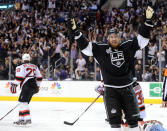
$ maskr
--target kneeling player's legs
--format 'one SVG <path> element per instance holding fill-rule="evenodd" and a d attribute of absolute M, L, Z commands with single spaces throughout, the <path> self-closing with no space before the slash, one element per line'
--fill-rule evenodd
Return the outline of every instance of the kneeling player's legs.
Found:
<path fill-rule="evenodd" d="M 121 105 L 119 99 L 119 95 L 117 94 L 116 89 L 109 87 L 105 87 L 104 94 L 104 102 L 107 115 L 107 117 L 112 128 L 120 128 L 121 126 L 121 116 L 122 118 Z"/>

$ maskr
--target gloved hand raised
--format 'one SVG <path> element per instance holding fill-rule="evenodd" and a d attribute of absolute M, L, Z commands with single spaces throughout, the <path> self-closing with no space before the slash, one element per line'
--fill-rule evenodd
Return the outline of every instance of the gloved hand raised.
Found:
<path fill-rule="evenodd" d="M 68 18 L 67 26 L 71 33 L 75 35 L 73 36 L 79 36 L 80 33 L 77 26 L 74 18 L 70 18 L 69 20 Z"/>
<path fill-rule="evenodd" d="M 146 26 L 153 27 L 153 23 L 152 20 L 154 12 L 153 8 L 152 8 L 149 6 L 148 6 L 145 13 L 146 20 L 145 23 Z"/>
<path fill-rule="evenodd" d="M 146 10 L 146 20 L 151 20 L 153 16 L 154 12 L 153 7 L 152 9 L 149 5 Z"/>
<path fill-rule="evenodd" d="M 72 28 L 72 30 L 76 30 L 77 29 L 75 20 L 74 19 L 73 17 L 71 20 Z"/>

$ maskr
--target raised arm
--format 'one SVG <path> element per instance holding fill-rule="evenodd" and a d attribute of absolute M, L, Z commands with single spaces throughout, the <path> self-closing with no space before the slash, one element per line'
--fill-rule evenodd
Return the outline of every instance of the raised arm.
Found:
<path fill-rule="evenodd" d="M 147 45 L 149 41 L 150 36 L 150 32 L 152 29 L 153 28 L 152 19 L 154 12 L 154 11 L 149 5 L 146 10 L 146 15 L 145 13 L 146 19 L 144 23 L 143 22 L 140 28 L 139 29 L 139 33 L 137 37 L 138 42 L 140 49 L 143 49 L 146 45 L 147 47 Z"/>
<path fill-rule="evenodd" d="M 92 43 L 88 41 L 78 29 L 76 25 L 76 23 L 73 17 L 72 19 L 70 19 L 68 26 L 69 29 L 72 34 L 73 36 L 74 34 L 74 38 L 77 42 L 77 44 L 80 49 L 85 55 L 89 56 L 93 56 L 92 49 Z"/>

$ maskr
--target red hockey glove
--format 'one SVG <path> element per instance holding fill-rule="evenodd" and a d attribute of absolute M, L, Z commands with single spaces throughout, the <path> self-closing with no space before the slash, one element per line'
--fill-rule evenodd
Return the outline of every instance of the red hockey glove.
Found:
<path fill-rule="evenodd" d="M 17 85 L 13 83 L 11 83 L 10 90 L 12 94 L 15 94 L 17 92 L 16 89 Z"/>
<path fill-rule="evenodd" d="M 95 90 L 96 92 L 102 95 L 104 95 L 104 87 L 101 85 L 100 85 L 96 87 Z"/>

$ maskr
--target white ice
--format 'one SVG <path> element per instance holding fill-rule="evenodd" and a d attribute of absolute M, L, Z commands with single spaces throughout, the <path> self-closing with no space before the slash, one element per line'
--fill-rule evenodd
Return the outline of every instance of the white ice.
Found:
<path fill-rule="evenodd" d="M 106 116 L 105 112 L 104 105 L 103 103 L 94 103 L 80 118 L 73 126 L 64 125 L 63 122 L 66 121 L 70 122 L 74 122 L 82 112 L 84 112 L 86 108 L 91 104 L 89 103 L 74 103 L 68 102 L 70 103 L 56 102 L 31 102 L 30 104 L 30 108 L 32 121 L 32 125 L 24 127 L 16 126 L 13 125 L 13 121 L 16 121 L 18 118 L 18 107 L 14 110 L 7 116 L 2 120 L 0 122 L 0 131 L 110 131 L 110 126 L 105 121 Z M 146 120 L 158 120 L 162 122 L 167 129 L 167 108 L 160 108 L 160 105 L 156 104 L 153 105 L 146 105 L 146 110 L 147 116 Z M 18 103 L 14 101 L 13 102 L 9 101 L 0 101 L 0 118 L 2 117 Z"/>

